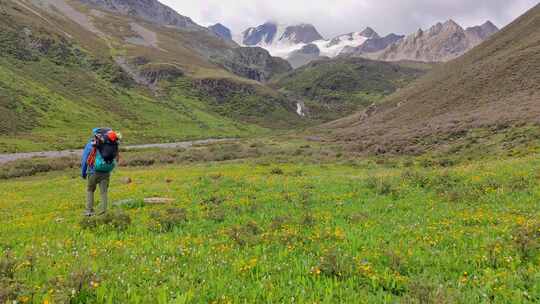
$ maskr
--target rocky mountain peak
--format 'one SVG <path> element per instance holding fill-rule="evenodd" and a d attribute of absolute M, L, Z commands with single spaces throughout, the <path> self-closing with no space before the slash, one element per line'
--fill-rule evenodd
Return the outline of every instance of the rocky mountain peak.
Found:
<path fill-rule="evenodd" d="M 376 31 L 370 27 L 367 27 L 359 34 L 367 38 L 380 38 L 380 37 Z"/>
<path fill-rule="evenodd" d="M 217 35 L 222 38 L 226 40 L 232 40 L 232 34 L 229 28 L 228 28 L 220 23 L 217 23 L 217 24 L 210 26 L 207 28 Z"/>
<path fill-rule="evenodd" d="M 451 19 L 443 23 L 440 22 L 431 27 L 428 31 L 428 35 L 431 36 L 435 36 L 440 34 L 444 32 L 447 33 L 451 33 L 462 32 L 463 28 L 453 20 Z"/>
<path fill-rule="evenodd" d="M 462 27 L 456 22 L 452 19 L 448 19 L 443 25 L 445 28 L 450 29 L 461 29 Z"/>
<path fill-rule="evenodd" d="M 285 29 L 284 33 L 277 39 L 281 40 L 285 40 L 289 41 L 293 43 L 310 43 L 317 40 L 323 39 L 323 38 L 313 25 L 304 23 L 299 25 L 287 26 Z"/>
<path fill-rule="evenodd" d="M 476 42 L 477 44 L 488 38 L 492 35 L 499 31 L 498 27 L 495 26 L 492 22 L 488 21 L 485 22 L 485 23 L 479 26 L 470 27 L 466 29 L 466 33 L 469 38 L 470 39 Z"/>
<path fill-rule="evenodd" d="M 483 24 L 480 26 L 484 29 L 500 30 L 499 29 L 495 24 L 494 24 L 490 21 L 489 20 L 487 21 Z"/>
<path fill-rule="evenodd" d="M 277 24 L 273 22 L 267 22 L 263 24 L 256 27 L 249 28 L 242 33 L 242 44 L 249 46 L 253 46 L 258 45 L 263 43 L 267 44 L 271 44 L 277 32 Z"/>
<path fill-rule="evenodd" d="M 304 23 L 293 25 L 280 25 L 275 22 L 267 22 L 256 27 L 249 28 L 243 32 L 242 44 L 250 46 L 261 45 L 270 45 L 282 42 L 285 42 L 291 44 L 305 44 L 322 39 L 322 37 L 313 25 Z"/>

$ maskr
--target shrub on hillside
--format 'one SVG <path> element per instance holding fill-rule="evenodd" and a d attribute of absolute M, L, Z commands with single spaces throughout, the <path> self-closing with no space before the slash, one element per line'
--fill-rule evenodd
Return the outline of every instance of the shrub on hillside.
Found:
<path fill-rule="evenodd" d="M 2 165 L 2 170 L 0 170 L 0 179 L 6 179 L 31 176 L 41 173 L 63 170 L 77 167 L 80 165 L 78 159 L 71 157 L 66 158 L 52 159 L 39 159 L 19 160 Z"/>
<path fill-rule="evenodd" d="M 312 268 L 312 273 L 317 275 L 321 274 L 325 276 L 340 279 L 344 279 L 353 275 L 355 271 L 355 263 L 353 258 L 340 250 L 333 248 L 328 250 L 323 254 L 319 257 L 319 261 L 317 265 Z"/>
<path fill-rule="evenodd" d="M 382 177 L 377 177 L 371 176 L 366 179 L 365 183 L 367 188 L 373 191 L 377 194 L 382 195 L 389 195 L 395 193 L 394 185 L 392 181 L 388 178 Z"/>
<path fill-rule="evenodd" d="M 187 221 L 187 211 L 182 208 L 170 208 L 164 211 L 157 211 L 152 213 L 151 216 L 152 221 L 150 225 L 150 229 L 157 232 L 170 232 L 175 228 L 180 226 Z"/>
<path fill-rule="evenodd" d="M 2 257 L 0 257 L 0 303 L 6 303 L 17 302 L 21 296 L 25 293 L 26 287 L 20 282 L 15 278 L 18 263 L 8 252 Z"/>
<path fill-rule="evenodd" d="M 422 188 L 426 188 L 429 186 L 430 182 L 430 178 L 424 173 L 419 171 L 413 170 L 407 170 L 403 172 L 401 176 L 402 180 L 406 181 L 411 184 L 418 187 Z"/>
<path fill-rule="evenodd" d="M 228 232 L 228 236 L 240 246 L 257 244 L 258 240 L 258 235 L 263 231 L 255 221 L 251 221 L 243 225 L 237 225 L 231 228 Z"/>
<path fill-rule="evenodd" d="M 88 268 L 78 266 L 64 279 L 56 277 L 49 281 L 49 289 L 56 291 L 51 295 L 53 303 L 95 303 L 97 298 L 96 289 L 100 285 L 100 280 L 96 274 Z"/>
<path fill-rule="evenodd" d="M 224 222 L 226 217 L 226 214 L 223 208 L 219 207 L 212 207 L 214 208 L 210 209 L 207 215 L 207 219 L 211 220 L 215 222 Z"/>
<path fill-rule="evenodd" d="M 292 220 L 290 216 L 277 216 L 273 218 L 270 225 L 271 230 L 275 230 L 274 231 L 282 229 L 285 224 L 291 223 Z"/>
<path fill-rule="evenodd" d="M 272 169 L 271 169 L 270 173 L 273 175 L 283 175 L 284 173 L 284 172 L 281 168 L 277 167 Z"/>
<path fill-rule="evenodd" d="M 103 215 L 88 217 L 84 217 L 80 222 L 81 228 L 86 229 L 94 229 L 101 226 L 110 226 L 118 230 L 122 231 L 127 229 L 131 223 L 131 219 L 128 214 L 122 211 L 117 211 L 113 212 L 109 212 Z"/>
<path fill-rule="evenodd" d="M 526 225 L 516 228 L 512 234 L 512 238 L 515 248 L 519 254 L 523 261 L 527 261 L 532 260 L 539 253 L 540 249 L 540 223 L 527 223 Z"/>
<path fill-rule="evenodd" d="M 315 225 L 316 223 L 316 219 L 312 214 L 308 213 L 304 215 L 303 215 L 300 222 L 303 226 L 311 227 Z"/>

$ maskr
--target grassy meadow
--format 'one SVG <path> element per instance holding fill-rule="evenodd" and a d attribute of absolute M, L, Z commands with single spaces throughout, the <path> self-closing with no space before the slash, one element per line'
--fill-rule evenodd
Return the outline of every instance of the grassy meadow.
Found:
<path fill-rule="evenodd" d="M 113 207 L 109 216 L 83 220 L 85 185 L 74 169 L 15 179 L 0 181 L 0 251 L 0 299 L 28 303 L 395 303 L 538 303 L 540 299 L 540 161 L 537 154 L 507 159 L 465 161 L 449 167 L 426 165 L 416 159 L 385 161 L 371 159 L 323 162 L 309 161 L 267 161 L 262 158 L 231 161 L 121 168 L 112 178 L 111 201 L 125 203 Z M 155 196 L 175 199 L 170 205 L 145 205 L 142 199 Z"/>

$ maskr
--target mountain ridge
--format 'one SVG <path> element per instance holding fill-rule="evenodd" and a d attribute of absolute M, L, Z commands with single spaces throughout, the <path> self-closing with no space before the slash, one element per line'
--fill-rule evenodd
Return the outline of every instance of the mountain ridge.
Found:
<path fill-rule="evenodd" d="M 450 19 L 445 22 L 440 22 L 425 30 L 420 29 L 415 33 L 405 36 L 392 33 L 382 37 L 371 27 L 366 27 L 363 31 L 349 33 L 336 36 L 330 39 L 326 39 L 321 36 L 313 25 L 303 23 L 301 28 L 309 28 L 316 32 L 317 36 L 310 36 L 311 39 L 296 41 L 282 37 L 283 29 L 294 28 L 296 26 L 280 25 L 274 22 L 267 22 L 257 27 L 249 28 L 243 32 L 243 38 L 240 43 L 247 46 L 257 46 L 267 49 L 272 55 L 286 59 L 296 68 L 310 62 L 324 57 L 351 56 L 363 57 L 376 60 L 391 61 L 411 60 L 415 61 L 432 62 L 446 61 L 458 57 L 488 38 L 499 29 L 492 22 L 488 21 L 481 25 L 464 29 L 456 22 Z M 319 50 L 320 54 L 316 56 L 304 52 L 303 48 L 310 44 L 315 44 Z"/>
<path fill-rule="evenodd" d="M 374 57 L 379 60 L 390 61 L 410 60 L 426 62 L 445 62 L 456 58 L 462 55 L 494 34 L 498 29 L 489 21 L 480 26 L 472 27 L 465 29 L 452 19 L 443 23 L 439 22 L 426 30 L 420 29 L 415 33 L 408 36 L 390 45 L 379 54 Z"/>

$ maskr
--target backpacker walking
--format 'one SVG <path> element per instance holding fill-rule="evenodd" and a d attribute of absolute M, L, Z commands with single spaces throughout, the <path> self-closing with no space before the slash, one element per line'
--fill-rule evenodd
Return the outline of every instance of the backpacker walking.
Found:
<path fill-rule="evenodd" d="M 116 165 L 119 160 L 119 152 L 120 136 L 116 132 L 109 128 L 97 128 L 92 130 L 93 136 L 84 148 L 81 164 L 81 177 L 88 180 L 87 187 L 87 198 L 85 216 L 94 216 L 94 194 L 98 185 L 99 185 L 101 197 L 101 203 L 98 214 L 101 215 L 107 213 L 108 197 L 108 191 L 111 173 L 115 169 Z"/>

